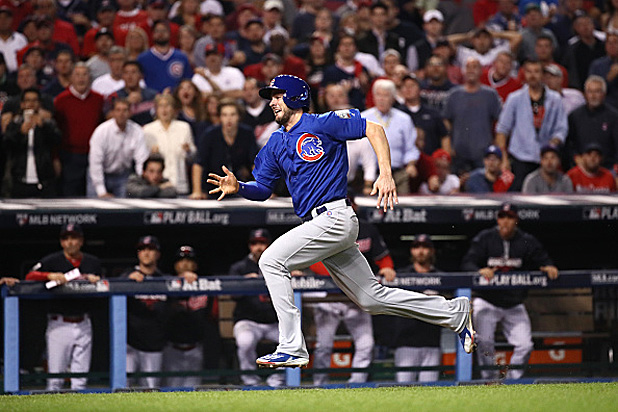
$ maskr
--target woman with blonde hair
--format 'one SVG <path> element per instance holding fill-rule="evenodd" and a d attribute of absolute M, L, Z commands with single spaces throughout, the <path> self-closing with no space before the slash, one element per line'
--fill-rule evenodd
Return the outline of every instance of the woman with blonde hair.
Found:
<path fill-rule="evenodd" d="M 178 35 L 178 49 L 182 51 L 186 54 L 188 58 L 192 68 L 196 68 L 195 58 L 193 52 L 194 46 L 198 37 L 198 33 L 194 27 L 190 25 L 184 25 L 179 28 Z"/>
<path fill-rule="evenodd" d="M 138 56 L 149 48 L 149 41 L 148 36 L 142 28 L 138 27 L 134 27 L 128 31 L 125 40 L 125 48 L 127 52 L 127 61 L 137 60 Z"/>
<path fill-rule="evenodd" d="M 176 99 L 171 94 L 160 94 L 155 99 L 155 106 L 156 120 L 143 127 L 146 143 L 152 153 L 158 153 L 164 158 L 166 166 L 162 175 L 176 187 L 179 194 L 189 194 L 189 184 L 187 163 L 191 161 L 196 151 L 196 147 L 193 142 L 192 132 L 188 123 L 176 119 L 178 105 Z"/>

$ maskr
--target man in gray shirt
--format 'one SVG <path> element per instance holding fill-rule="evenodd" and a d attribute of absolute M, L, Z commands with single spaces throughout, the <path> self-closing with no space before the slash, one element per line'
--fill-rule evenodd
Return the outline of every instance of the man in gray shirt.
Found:
<path fill-rule="evenodd" d="M 553 145 L 546 145 L 541 148 L 540 168 L 528 174 L 524 181 L 522 191 L 525 194 L 563 193 L 573 193 L 573 185 L 569 177 L 564 174 L 560 171 L 560 153 L 558 147 Z"/>

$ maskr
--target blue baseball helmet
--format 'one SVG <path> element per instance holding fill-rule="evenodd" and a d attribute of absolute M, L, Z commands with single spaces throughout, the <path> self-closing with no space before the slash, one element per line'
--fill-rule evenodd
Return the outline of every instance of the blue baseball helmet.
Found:
<path fill-rule="evenodd" d="M 309 107 L 310 101 L 310 87 L 305 81 L 298 77 L 291 75 L 282 74 L 277 76 L 271 81 L 269 85 L 260 89 L 259 94 L 261 97 L 268 100 L 272 98 L 272 94 L 276 92 L 280 92 L 284 93 L 283 100 L 288 107 L 294 109 L 299 109 L 305 107 Z"/>

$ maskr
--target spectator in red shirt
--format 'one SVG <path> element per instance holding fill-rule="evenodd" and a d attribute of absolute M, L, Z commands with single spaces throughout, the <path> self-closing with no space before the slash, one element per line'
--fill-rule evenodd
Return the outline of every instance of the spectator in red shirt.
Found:
<path fill-rule="evenodd" d="M 52 40 L 56 42 L 67 43 L 71 48 L 76 56 L 80 54 L 80 49 L 76 32 L 72 24 L 56 17 L 57 7 L 54 0 L 33 0 L 34 10 L 34 14 L 37 16 L 46 16 L 54 22 Z"/>
<path fill-rule="evenodd" d="M 148 18 L 146 11 L 142 10 L 137 7 L 137 0 L 117 0 L 117 2 L 119 9 L 116 13 L 114 24 L 114 31 L 120 29 L 126 32 L 132 28 L 138 26 L 140 26 L 146 22 Z"/>
<path fill-rule="evenodd" d="M 161 20 L 168 21 L 171 35 L 170 42 L 173 47 L 178 47 L 179 26 L 176 22 L 167 20 L 168 4 L 165 0 L 149 0 L 146 9 L 147 19 L 140 23 L 139 23 L 138 27 L 142 28 L 146 33 L 148 37 L 150 45 L 151 47 L 153 44 L 152 29 L 155 22 Z"/>
<path fill-rule="evenodd" d="M 116 8 L 111 0 L 104 0 L 97 12 L 97 18 L 98 26 L 94 27 L 87 31 L 84 37 L 82 49 L 82 57 L 90 57 L 96 53 L 95 38 L 100 29 L 104 28 L 112 32 L 113 32 L 113 26 L 116 10 Z M 124 44 L 124 39 L 126 36 L 126 32 L 121 35 L 119 30 L 118 33 L 114 32 L 114 38 L 118 40 L 118 44 Z"/>
<path fill-rule="evenodd" d="M 498 54 L 491 67 L 484 70 L 481 76 L 481 83 L 491 87 L 497 91 L 503 103 L 510 93 L 521 88 L 522 84 L 520 80 L 512 76 L 511 73 L 513 69 L 513 57 L 511 53 L 506 51 Z"/>
<path fill-rule="evenodd" d="M 90 90 L 91 82 L 90 70 L 85 63 L 80 62 L 75 65 L 71 78 L 71 85 L 63 92 L 58 95 L 54 102 L 57 123 L 62 133 L 62 139 L 60 155 L 62 166 L 62 188 L 64 196 L 84 196 L 86 192 L 86 173 L 88 165 L 89 142 L 92 134 L 102 120 L 104 100 L 102 95 Z"/>
<path fill-rule="evenodd" d="M 591 143 L 586 148 L 584 152 L 581 156 L 581 163 L 573 168 L 566 173 L 573 183 L 574 192 L 578 193 L 606 193 L 615 192 L 617 187 L 615 178 L 609 170 L 601 166 L 601 163 L 603 155 L 601 146 L 596 143 Z"/>
<path fill-rule="evenodd" d="M 5 7 L 9 8 L 12 12 L 13 16 L 12 28 L 15 32 L 19 29 L 20 25 L 26 18 L 28 16 L 32 15 L 33 11 L 33 6 L 32 2 L 28 1 L 2 0 L 0 0 L 0 7 Z"/>
<path fill-rule="evenodd" d="M 52 72 L 53 70 L 53 66 L 56 55 L 61 50 L 69 50 L 74 53 L 73 49 L 69 44 L 55 40 L 54 37 L 54 22 L 48 17 L 45 16 L 37 18 L 35 23 L 36 27 L 36 40 L 17 52 L 17 60 L 20 65 L 23 61 L 24 57 L 32 47 L 40 47 L 42 50 L 45 63 L 45 66 L 49 67 Z"/>

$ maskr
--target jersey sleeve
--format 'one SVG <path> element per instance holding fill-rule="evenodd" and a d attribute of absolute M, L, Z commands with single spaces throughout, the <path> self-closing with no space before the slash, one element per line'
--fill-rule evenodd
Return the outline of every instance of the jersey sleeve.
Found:
<path fill-rule="evenodd" d="M 272 136 L 268 143 L 260 150 L 255 159 L 255 166 L 252 173 L 256 181 L 262 185 L 267 187 L 272 190 L 274 187 L 277 181 L 281 176 L 281 172 L 279 168 L 275 157 L 272 151 L 272 144 L 269 144 L 274 140 Z"/>
<path fill-rule="evenodd" d="M 322 123 L 323 131 L 332 137 L 333 140 L 342 141 L 360 139 L 364 137 L 366 132 L 366 119 L 362 117 L 358 109 L 346 109 L 329 112 L 319 116 Z"/>

